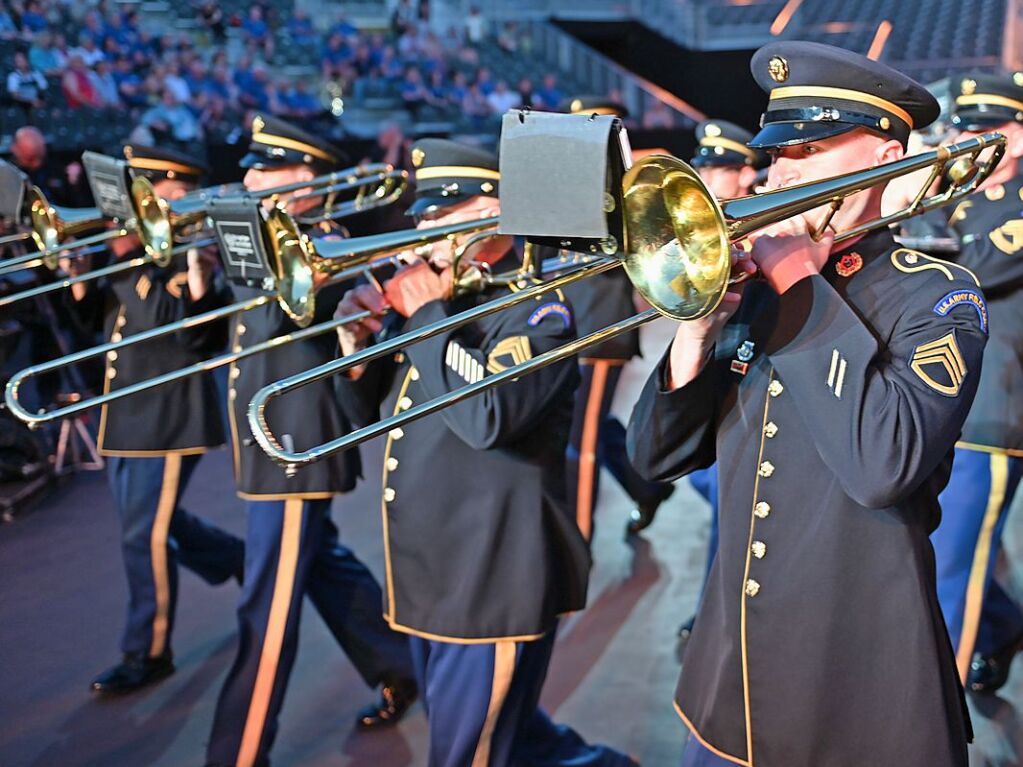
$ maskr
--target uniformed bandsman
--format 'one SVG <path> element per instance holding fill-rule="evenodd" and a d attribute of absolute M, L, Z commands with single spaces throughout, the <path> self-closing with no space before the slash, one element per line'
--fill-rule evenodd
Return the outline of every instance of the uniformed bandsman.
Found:
<path fill-rule="evenodd" d="M 120 642 L 124 660 L 95 679 L 91 688 L 98 693 L 126 693 L 163 678 L 174 671 L 170 643 L 176 604 L 178 563 L 184 565 L 209 583 L 218 584 L 234 577 L 241 582 L 244 554 L 242 541 L 177 506 L 191 475 L 202 454 L 225 443 L 216 386 L 210 375 L 201 375 L 151 390 L 101 407 L 97 448 L 107 458 L 108 476 L 121 524 L 121 546 L 129 590 L 128 619 Z M 214 255 L 193 251 L 176 257 L 167 269 L 149 265 L 122 273 L 102 288 L 83 282 L 72 289 L 73 300 L 103 312 L 106 336 L 113 341 L 225 305 L 231 294 L 213 275 Z M 192 364 L 224 349 L 227 332 L 226 323 L 214 323 L 107 354 L 103 385 L 105 393 Z M 196 186 L 207 170 L 199 161 L 170 150 L 129 144 L 123 150 L 132 174 L 150 179 L 158 196 L 174 201 Z M 118 260 L 143 255 L 135 234 L 111 240 L 110 251 Z M 70 273 L 88 269 L 88 260 L 76 259 L 64 263 Z"/>
<path fill-rule="evenodd" d="M 590 562 L 587 547 L 565 502 L 564 465 L 574 389 L 579 379 L 574 361 L 565 361 L 390 432 L 386 442 L 383 499 L 386 586 L 385 617 L 393 628 L 409 635 L 429 723 L 429 767 L 526 764 L 627 765 L 632 761 L 604 747 L 588 746 L 570 729 L 554 725 L 537 706 L 560 614 L 584 607 Z M 397 413 L 554 348 L 575 336 L 574 313 L 560 292 L 550 294 L 412 346 L 394 357 L 376 360 L 339 382 L 340 400 L 359 424 Z M 368 284 L 352 291 L 340 302 L 339 315 L 369 307 L 377 312 L 394 309 L 384 322 L 373 320 L 339 331 L 341 350 L 347 355 L 370 342 L 370 334 L 408 332 L 508 292 L 490 288 L 482 294 L 451 298 L 451 241 L 434 246 L 430 260 L 400 270 L 381 293 Z M 499 214 L 497 157 L 486 151 L 439 139 L 424 139 L 411 149 L 417 177 L 416 200 L 410 210 L 424 228 Z M 510 237 L 495 237 L 472 246 L 465 256 L 491 265 L 496 274 L 519 267 Z"/>
<path fill-rule="evenodd" d="M 671 483 L 650 482 L 640 477 L 630 464 L 626 452 L 624 426 L 609 413 L 624 364 L 640 354 L 638 331 L 631 331 L 590 347 L 579 358 L 581 381 L 576 397 L 567 461 L 569 499 L 576 511 L 577 523 L 587 540 L 592 539 L 601 468 L 605 465 L 635 504 L 626 527 L 627 534 L 639 532 L 651 523 L 659 505 L 673 493 Z M 635 315 L 634 289 L 623 269 L 615 269 L 568 286 L 564 291 L 574 307 L 578 334 L 582 336 Z M 624 120 L 629 114 L 625 106 L 607 97 L 579 96 L 569 99 L 563 106 L 565 111 L 572 114 L 613 115 Z"/>
<path fill-rule="evenodd" d="M 1014 654 L 1023 646 L 1023 611 L 992 576 L 1005 522 L 1023 471 L 1023 164 L 1023 72 L 1009 75 L 970 73 L 951 79 L 955 101 L 951 120 L 964 138 L 995 130 L 1007 137 L 1006 155 L 979 192 L 946 213 L 950 227 L 960 240 L 960 251 L 955 260 L 975 273 L 987 299 L 984 320 L 991 325 L 978 392 L 957 446 L 952 475 L 940 498 L 943 514 L 942 524 L 932 537 L 937 559 L 939 596 L 956 653 L 960 675 L 975 692 L 993 692 L 1004 684 Z M 964 303 L 982 311 L 972 294 L 950 291 L 935 309 L 947 313 Z"/>
<path fill-rule="evenodd" d="M 361 472 L 358 452 L 352 451 L 310 466 L 291 478 L 262 452 L 249 433 L 238 428 L 246 423 L 246 409 L 255 392 L 268 383 L 334 359 L 334 338 L 327 335 L 285 345 L 230 367 L 228 403 L 234 454 L 234 470 L 239 496 L 247 502 L 246 577 L 238 608 L 239 650 L 219 697 L 207 753 L 208 764 L 241 767 L 266 764 L 297 647 L 302 600 L 307 595 L 367 685 L 382 688 L 382 698 L 359 714 L 358 725 L 364 728 L 396 723 L 415 699 L 416 691 L 406 637 L 389 630 L 380 613 L 381 588 L 369 571 L 340 540 L 330 514 L 333 497 L 352 491 Z M 250 151 L 242 160 L 245 188 L 254 191 L 307 180 L 344 166 L 343 153 L 328 142 L 268 115 L 254 118 Z M 304 389 L 302 398 L 285 399 L 268 414 L 271 425 L 297 446 L 317 443 L 346 432 L 350 426 L 336 404 L 332 385 L 327 382 Z M 236 351 L 297 329 L 276 302 L 242 314 L 233 331 L 232 348 Z M 329 318 L 341 292 L 329 287 L 318 293 L 316 322 Z M 320 204 L 317 197 L 287 202 L 288 211 L 296 216 Z"/>
<path fill-rule="evenodd" d="M 690 163 L 717 199 L 726 200 L 752 194 L 759 170 L 767 167 L 769 159 L 764 152 L 747 146 L 753 135 L 743 128 L 725 120 L 711 119 L 699 123 L 695 130 L 697 147 Z M 692 487 L 711 505 L 712 514 L 704 580 L 701 592 L 705 589 L 718 540 L 717 511 L 718 480 L 716 468 L 712 466 L 688 474 Z M 679 630 L 680 652 L 690 635 L 696 615 L 684 621 Z"/>
<path fill-rule="evenodd" d="M 952 449 L 977 388 L 986 333 L 983 294 L 969 270 L 897 247 L 884 228 L 834 248 L 830 234 L 815 244 L 806 233 L 808 222 L 819 223 L 820 209 L 776 224 L 754 240 L 751 258 L 765 280 L 729 292 L 709 318 L 679 324 L 674 340 L 645 387 L 630 424 L 629 448 L 638 470 L 663 480 L 718 462 L 720 543 L 688 648 L 676 696 L 676 709 L 692 734 L 683 765 L 965 766 L 971 728 L 936 592 L 930 533 L 940 520 L 937 496 L 951 469 Z M 750 66 L 770 97 L 761 130 L 750 144 L 773 155 L 767 185 L 776 189 L 882 164 L 901 158 L 909 131 L 935 119 L 939 105 L 923 87 L 885 65 L 828 45 L 778 41 L 757 51 Z M 847 198 L 833 224 L 839 232 L 880 214 L 880 187 Z M 956 290 L 974 297 L 945 311 L 943 297 Z M 739 258 L 737 270 L 751 272 L 750 260 Z"/>

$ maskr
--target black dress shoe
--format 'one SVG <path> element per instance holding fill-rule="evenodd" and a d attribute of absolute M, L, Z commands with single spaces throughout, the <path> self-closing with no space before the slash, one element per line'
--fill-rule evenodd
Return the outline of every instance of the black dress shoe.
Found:
<path fill-rule="evenodd" d="M 381 690 L 381 697 L 378 703 L 368 705 L 359 712 L 356 724 L 359 729 L 367 730 L 396 725 L 415 701 L 418 694 L 416 682 L 408 678 L 402 678 L 383 683 Z"/>
<path fill-rule="evenodd" d="M 966 687 L 969 691 L 980 694 L 993 694 L 1004 685 L 1007 680 L 1013 659 L 1016 653 L 1023 651 L 1023 633 L 1002 648 L 987 656 L 978 653 L 974 654 L 968 674 Z"/>
<path fill-rule="evenodd" d="M 662 503 L 668 499 L 674 491 L 674 485 L 669 484 L 661 495 L 652 501 L 637 504 L 632 510 L 626 526 L 626 537 L 635 535 L 648 527 L 653 521 L 657 511 Z"/>
<path fill-rule="evenodd" d="M 122 662 L 102 674 L 91 682 L 91 691 L 102 694 L 116 694 L 129 693 L 154 683 L 174 673 L 174 666 L 170 652 L 151 658 L 141 653 L 130 653 L 125 655 Z"/>

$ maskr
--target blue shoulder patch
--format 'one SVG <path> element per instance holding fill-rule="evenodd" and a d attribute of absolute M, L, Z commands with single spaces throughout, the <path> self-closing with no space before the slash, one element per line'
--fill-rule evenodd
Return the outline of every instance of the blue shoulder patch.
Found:
<path fill-rule="evenodd" d="M 986 334 L 988 327 L 988 316 L 986 304 L 982 296 L 975 290 L 963 289 L 950 292 L 938 301 L 933 308 L 934 313 L 943 317 L 957 306 L 964 304 L 972 307 L 977 311 L 980 321 L 981 328 Z"/>
<path fill-rule="evenodd" d="M 565 330 L 571 326 L 572 320 L 571 312 L 565 304 L 560 302 L 551 302 L 542 305 L 533 311 L 528 320 L 527 324 L 532 327 L 536 326 L 548 316 L 554 315 L 560 318 L 563 322 Z"/>

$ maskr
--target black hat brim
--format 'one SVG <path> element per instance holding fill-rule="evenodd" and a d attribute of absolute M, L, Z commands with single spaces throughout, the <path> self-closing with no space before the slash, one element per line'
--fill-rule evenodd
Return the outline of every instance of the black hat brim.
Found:
<path fill-rule="evenodd" d="M 405 216 L 417 216 L 429 212 L 429 211 L 448 207 L 463 201 L 468 198 L 456 195 L 451 196 L 421 197 L 415 199 L 405 212 Z"/>
<path fill-rule="evenodd" d="M 981 131 L 1016 121 L 1014 115 L 1006 112 L 999 112 L 971 110 L 959 110 L 952 116 L 952 124 L 954 128 L 967 131 Z"/>
<path fill-rule="evenodd" d="M 276 161 L 264 154 L 253 152 L 248 152 L 239 162 L 239 166 L 244 169 L 251 169 L 262 170 L 280 168 L 287 164 L 295 164 L 291 162 L 284 162 Z"/>
<path fill-rule="evenodd" d="M 775 122 L 765 125 L 747 144 L 751 149 L 768 149 L 801 144 L 837 136 L 850 131 L 859 126 L 846 123 L 807 121 L 809 122 Z"/>

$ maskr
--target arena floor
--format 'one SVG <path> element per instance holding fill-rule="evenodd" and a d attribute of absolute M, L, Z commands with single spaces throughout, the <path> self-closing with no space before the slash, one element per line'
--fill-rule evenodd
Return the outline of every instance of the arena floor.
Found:
<path fill-rule="evenodd" d="M 88 473 L 71 480 L 32 513 L 0 529 L 0 765 L 7 767 L 200 767 L 219 689 L 233 656 L 235 584 L 213 589 L 183 571 L 174 640 L 177 674 L 153 688 L 120 700 L 96 700 L 87 689 L 93 676 L 115 662 L 127 595 L 119 556 L 116 518 L 102 473 Z M 675 628 L 693 611 L 703 570 L 708 523 L 708 508 L 683 480 L 643 539 L 627 546 L 621 536 L 629 506 L 623 491 L 605 474 L 598 511 L 594 571 L 589 609 L 563 622 L 543 701 L 557 720 L 573 725 L 585 737 L 614 745 L 653 767 L 677 765 L 686 735 L 670 704 L 678 669 L 675 657 Z M 273 753 L 274 767 L 399 767 L 425 764 L 425 719 L 418 705 L 398 728 L 384 733 L 356 734 L 352 725 L 357 710 L 372 698 L 313 610 L 307 606 L 299 651 Z M 977 736 L 970 764 L 992 767 L 1023 765 L 1023 661 L 1017 660 L 1013 678 L 1000 696 L 971 702 Z M 185 496 L 185 506 L 240 534 L 244 528 L 242 505 L 232 494 L 228 453 L 222 450 L 203 459 Z M 371 480 L 336 504 L 335 515 L 344 539 L 379 576 L 382 566 L 378 485 Z M 664 323 L 645 329 L 646 362 L 627 367 L 616 408 L 625 415 L 671 330 Z M 1019 494 L 1009 525 L 1007 546 L 1014 592 L 1023 596 L 1023 493 Z M 378 477 L 379 445 L 367 451 L 367 477 Z"/>

